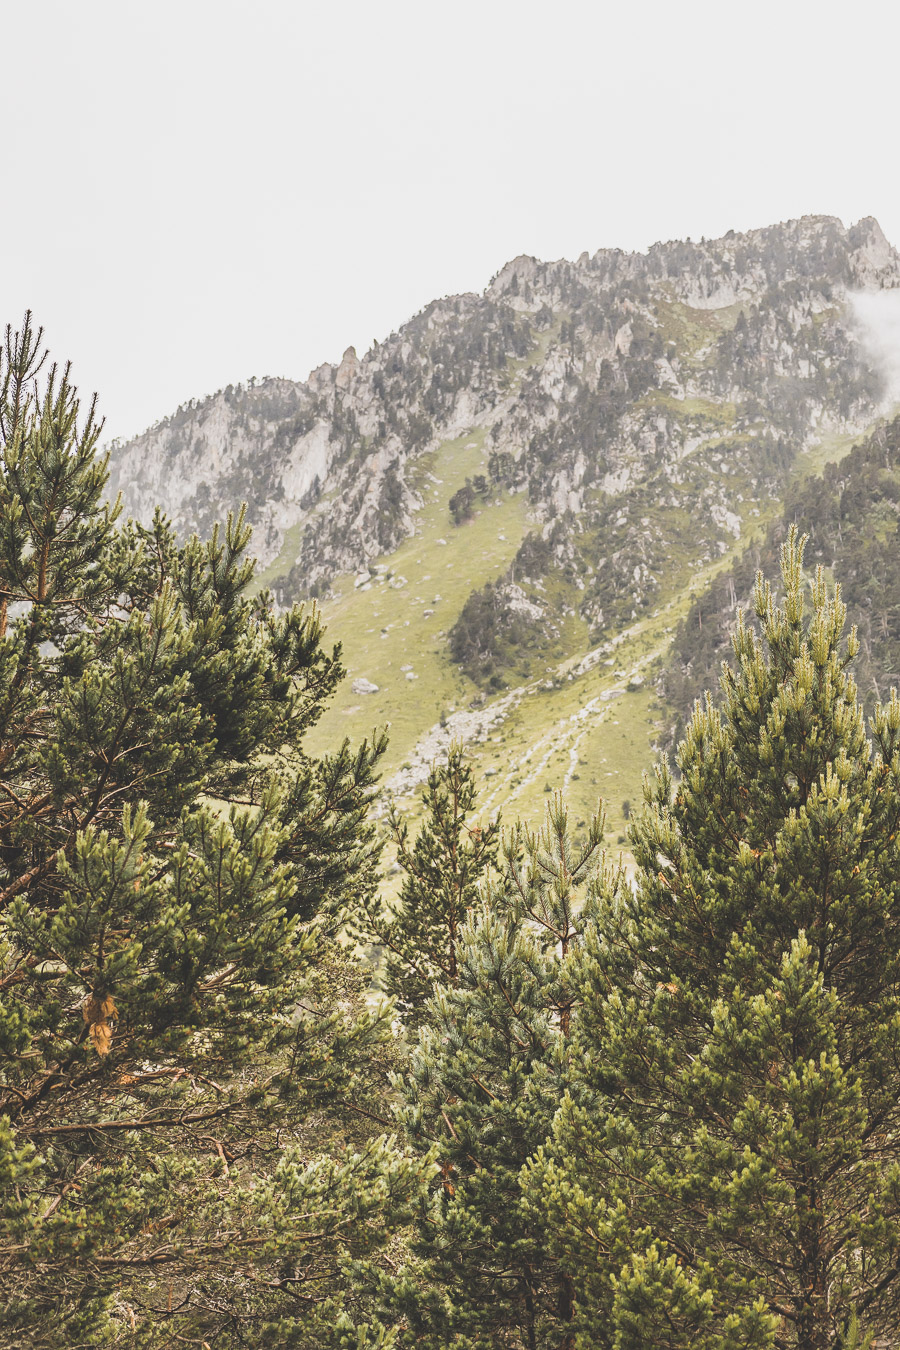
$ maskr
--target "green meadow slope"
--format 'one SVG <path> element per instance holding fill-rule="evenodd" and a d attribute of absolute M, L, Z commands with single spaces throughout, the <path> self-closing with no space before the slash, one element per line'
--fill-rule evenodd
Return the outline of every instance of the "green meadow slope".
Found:
<path fill-rule="evenodd" d="M 448 498 L 468 479 L 486 470 L 485 436 L 479 429 L 443 444 L 421 465 L 424 506 L 418 515 L 415 535 L 354 578 L 339 579 L 332 597 L 320 603 L 331 639 L 341 641 L 348 677 L 311 737 L 312 750 L 324 750 L 345 735 L 356 741 L 378 726 L 390 725 L 390 744 L 384 770 L 384 784 L 413 817 L 429 766 L 456 735 L 466 741 L 479 775 L 481 810 L 538 825 L 549 791 L 562 790 L 575 823 L 584 821 L 603 799 L 612 841 L 622 835 L 629 806 L 640 800 L 642 775 L 650 769 L 678 711 L 658 687 L 673 661 L 672 639 L 716 579 L 723 576 L 754 540 L 762 541 L 783 511 L 782 500 L 749 501 L 733 549 L 700 567 L 688 552 L 679 557 L 653 611 L 610 632 L 599 646 L 590 647 L 587 626 L 574 615 L 538 672 L 489 696 L 453 659 L 446 638 L 472 590 L 504 574 L 529 526 L 526 494 L 504 491 L 479 507 L 471 522 L 453 525 L 447 507 Z M 798 455 L 790 478 L 798 486 L 849 451 L 856 437 L 832 434 Z M 360 680 L 377 687 L 373 692 L 354 692 Z"/>

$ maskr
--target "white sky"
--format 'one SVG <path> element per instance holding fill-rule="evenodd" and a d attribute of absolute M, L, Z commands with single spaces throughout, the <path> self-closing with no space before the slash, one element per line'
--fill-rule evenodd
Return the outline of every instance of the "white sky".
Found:
<path fill-rule="evenodd" d="M 151 0 L 8 0 L 0 6 L 0 132 L 4 152 L 0 203 L 0 320 L 17 322 L 28 305 L 44 325 L 54 356 L 72 358 L 82 390 L 99 389 L 110 435 L 134 433 L 186 400 L 255 374 L 300 377 L 353 342 L 361 353 L 437 295 L 482 288 L 506 260 L 522 252 L 553 259 L 608 245 L 641 250 L 658 239 L 721 234 L 808 213 L 878 217 L 889 238 L 900 243 L 896 59 L 900 12 L 891 2 L 806 0 L 614 0 L 449 0 L 441 6 L 425 0 Z"/>

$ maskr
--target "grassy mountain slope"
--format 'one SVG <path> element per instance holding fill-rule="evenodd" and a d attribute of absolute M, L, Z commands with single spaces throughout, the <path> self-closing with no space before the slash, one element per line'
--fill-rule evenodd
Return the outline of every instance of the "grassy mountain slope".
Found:
<path fill-rule="evenodd" d="M 419 515 L 417 535 L 355 578 L 340 580 L 334 597 L 321 602 L 331 635 L 342 641 L 349 677 L 312 737 L 313 749 L 325 748 L 343 735 L 358 738 L 388 722 L 392 730 L 384 780 L 413 814 L 431 759 L 457 735 L 466 740 L 480 772 L 482 808 L 539 824 L 548 788 L 563 790 L 575 821 L 586 820 L 603 797 L 613 839 L 622 834 L 628 806 L 640 800 L 642 774 L 651 768 L 659 745 L 667 743 L 678 714 L 667 672 L 676 669 L 695 640 L 696 616 L 728 587 L 734 564 L 753 567 L 770 539 L 782 519 L 782 499 L 749 504 L 744 527 L 754 533 L 751 547 L 736 539 L 730 552 L 698 567 L 692 551 L 683 549 L 654 610 L 613 630 L 600 646 L 588 649 L 586 629 L 576 620 L 539 672 L 487 695 L 453 658 L 444 637 L 471 590 L 506 568 L 527 526 L 524 497 L 508 492 L 481 506 L 471 522 L 454 527 L 445 506 L 450 493 L 485 466 L 484 440 L 477 433 L 445 444 L 429 462 L 431 499 Z M 814 491 L 820 462 L 845 455 L 854 438 L 830 436 L 797 457 L 790 500 Z M 714 685 L 732 614 L 723 614 L 714 654 L 702 667 L 691 668 L 694 683 L 680 685 L 683 708 L 704 687 Z M 353 682 L 362 678 L 377 686 L 376 693 L 354 693 Z"/>

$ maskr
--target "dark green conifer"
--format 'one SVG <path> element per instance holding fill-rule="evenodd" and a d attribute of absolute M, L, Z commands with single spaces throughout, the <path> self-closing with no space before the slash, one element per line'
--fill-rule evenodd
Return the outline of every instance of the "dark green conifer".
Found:
<path fill-rule="evenodd" d="M 581 847 L 573 843 L 560 799 L 549 807 L 545 829 L 535 836 L 519 826 L 507 841 L 502 875 L 488 883 L 459 935 L 457 979 L 438 986 L 428 1006 L 408 1077 L 398 1083 L 405 1100 L 399 1114 L 411 1141 L 420 1149 L 436 1148 L 442 1171 L 429 1206 L 421 1215 L 415 1251 L 423 1264 L 421 1284 L 394 1289 L 395 1306 L 408 1318 L 412 1344 L 433 1348 L 510 1346 L 562 1350 L 572 1345 L 569 1329 L 574 1290 L 564 1267 L 549 1254 L 543 1217 L 523 1206 L 519 1170 L 548 1134 L 565 1080 L 576 997 L 570 978 L 571 961 L 591 920 L 602 823 L 595 819 Z"/>
<path fill-rule="evenodd" d="M 579 1346 L 595 1348 L 837 1350 L 868 1335 L 893 1345 L 900 1320 L 900 1043 L 900 703 L 895 697 L 875 715 L 869 744 L 849 665 L 857 649 L 855 634 L 843 642 L 844 606 L 819 572 L 812 587 L 812 616 L 804 619 L 803 544 L 793 532 L 782 556 L 785 601 L 780 609 L 760 578 L 754 603 L 761 636 L 742 624 L 734 640 L 735 666 L 722 674 L 723 712 L 699 704 L 679 753 L 680 780 L 660 769 L 631 835 L 638 869 L 634 895 L 604 896 L 578 968 L 583 1008 L 575 1030 L 570 1091 L 556 1119 L 552 1143 L 523 1174 L 536 1212 L 547 1217 L 555 1252 L 574 1274 Z"/>
<path fill-rule="evenodd" d="M 362 935 L 380 945 L 384 950 L 386 990 L 396 998 L 398 1010 L 405 1021 L 415 1025 L 436 985 L 455 985 L 460 977 L 457 951 L 463 926 L 476 899 L 479 882 L 497 865 L 499 819 L 480 827 L 475 814 L 477 795 L 473 772 L 461 743 L 453 742 L 444 762 L 433 764 L 422 798 L 426 816 L 414 843 L 409 842 L 409 827 L 392 804 L 389 818 L 390 830 L 404 877 L 396 907 L 387 918 L 374 902 L 363 905 Z"/>
<path fill-rule="evenodd" d="M 327 1103 L 377 1090 L 388 1015 L 367 1008 L 358 980 L 328 935 L 351 891 L 369 893 L 375 886 L 377 847 L 366 818 L 384 738 L 314 761 L 303 750 L 303 737 L 342 675 L 338 650 L 326 652 L 316 611 L 273 614 L 264 596 L 251 600 L 247 530 L 240 515 L 210 539 L 178 546 L 165 520 L 121 526 L 102 498 L 106 476 L 93 405 L 84 420 L 68 373 L 50 369 L 40 391 L 41 339 L 28 320 L 0 352 L 0 1322 L 0 1344 L 11 1346 L 226 1344 L 233 1345 L 388 1345 L 394 1333 L 354 1327 L 355 1303 L 342 1274 L 344 1259 L 377 1251 L 389 1211 L 403 1212 L 415 1196 L 417 1171 L 389 1144 L 327 1115 Z"/>

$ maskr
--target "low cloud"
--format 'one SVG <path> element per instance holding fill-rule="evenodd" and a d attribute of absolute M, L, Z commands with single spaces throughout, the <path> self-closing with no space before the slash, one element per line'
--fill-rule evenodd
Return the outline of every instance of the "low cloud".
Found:
<path fill-rule="evenodd" d="M 900 401 L 900 288 L 879 291 L 850 293 L 849 300 L 861 343 L 884 380 L 886 401 L 892 404 Z"/>

